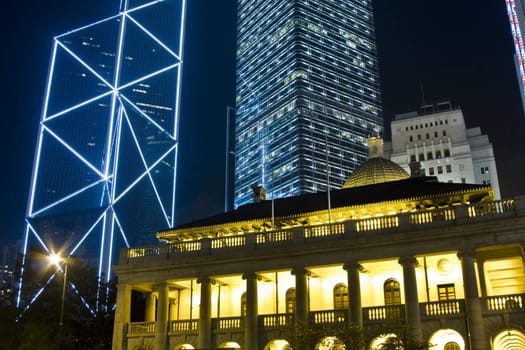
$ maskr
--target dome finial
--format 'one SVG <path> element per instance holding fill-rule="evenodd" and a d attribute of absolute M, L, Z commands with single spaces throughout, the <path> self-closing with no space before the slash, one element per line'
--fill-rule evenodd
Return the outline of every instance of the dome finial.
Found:
<path fill-rule="evenodd" d="M 383 157 L 384 153 L 384 144 L 383 139 L 382 137 L 378 135 L 379 136 L 369 136 L 368 139 L 368 147 L 369 159 L 372 158 L 379 157 Z"/>

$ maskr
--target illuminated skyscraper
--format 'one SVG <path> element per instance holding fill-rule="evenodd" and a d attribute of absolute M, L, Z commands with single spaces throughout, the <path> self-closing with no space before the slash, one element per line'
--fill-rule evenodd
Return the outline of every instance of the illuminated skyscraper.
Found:
<path fill-rule="evenodd" d="M 520 94 L 524 111 L 525 111 L 525 47 L 523 35 L 525 32 L 525 4 L 524 0 L 506 0 L 506 5 L 511 27 L 511 31 L 513 36 L 515 49 L 515 62 L 520 90 Z"/>
<path fill-rule="evenodd" d="M 370 0 L 351 0 L 339 2 L 328 0 L 297 0 L 293 1 L 275 0 L 238 0 L 237 55 L 237 104 L 235 144 L 235 178 L 234 201 L 237 206 L 251 201 L 251 186 L 262 185 L 272 198 L 289 196 L 341 187 L 346 177 L 367 158 L 367 136 L 382 133 L 383 125 L 372 5 Z"/>
<path fill-rule="evenodd" d="M 109 277 L 112 260 L 120 248 L 152 243 L 154 231 L 173 226 L 178 134 L 179 95 L 181 78 L 185 0 L 123 0 L 119 14 L 114 16 L 55 37 L 41 121 L 27 212 L 24 254 L 33 246 L 50 254 L 59 253 L 64 257 L 72 255 L 97 267 L 99 276 Z"/>

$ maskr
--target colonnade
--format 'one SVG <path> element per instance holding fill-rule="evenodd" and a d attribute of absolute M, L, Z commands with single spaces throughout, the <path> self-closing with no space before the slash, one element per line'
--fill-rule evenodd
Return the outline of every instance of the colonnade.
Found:
<path fill-rule="evenodd" d="M 464 250 L 458 253 L 462 269 L 468 331 L 468 341 L 472 350 L 481 350 L 486 348 L 487 341 L 484 334 L 482 313 L 477 281 L 475 251 L 471 250 Z M 417 259 L 413 256 L 403 256 L 397 262 L 402 266 L 405 304 L 405 320 L 413 338 L 419 341 L 423 341 L 416 274 Z M 146 301 L 146 320 L 151 322 L 155 321 L 155 350 L 168 350 L 169 292 L 168 282 L 163 281 L 156 284 L 157 294 L 157 304 L 156 309 L 154 297 L 149 297 Z M 247 350 L 259 350 L 258 325 L 258 285 L 259 277 L 255 271 L 244 272 L 242 277 L 246 284 L 246 312 L 244 325 L 245 341 L 243 348 Z M 200 307 L 198 325 L 198 348 L 212 348 L 212 291 L 211 287 L 213 283 L 212 276 L 202 276 L 196 280 L 200 285 Z M 130 321 L 131 285 L 119 283 L 118 288 L 113 341 L 113 350 L 126 350 L 126 327 Z M 363 313 L 361 301 L 360 273 L 362 266 L 356 261 L 349 261 L 343 267 L 347 273 L 347 282 L 349 295 L 348 318 L 351 324 L 363 327 Z M 295 323 L 307 322 L 309 315 L 309 299 L 308 280 L 309 272 L 305 266 L 295 266 L 292 270 L 295 280 Z M 482 271 L 482 265 L 477 269 Z"/>

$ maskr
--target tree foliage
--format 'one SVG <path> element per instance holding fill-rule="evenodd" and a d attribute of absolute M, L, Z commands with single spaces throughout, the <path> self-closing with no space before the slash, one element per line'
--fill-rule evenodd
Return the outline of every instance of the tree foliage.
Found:
<path fill-rule="evenodd" d="M 116 293 L 114 280 L 106 283 L 103 278 L 99 280 L 96 269 L 72 257 L 68 261 L 68 268 L 64 300 L 63 327 L 59 326 L 64 273 L 65 267 L 61 270 L 39 258 L 39 252 L 32 251 L 27 258 L 22 295 L 26 297 L 20 309 L 4 310 L 10 317 L 1 319 L 3 323 L 0 328 L 7 333 L 0 335 L 0 349 L 44 349 L 48 350 L 59 349 L 110 349 L 113 330 L 114 308 Z M 31 300 L 39 290 L 43 290 L 36 299 Z"/>

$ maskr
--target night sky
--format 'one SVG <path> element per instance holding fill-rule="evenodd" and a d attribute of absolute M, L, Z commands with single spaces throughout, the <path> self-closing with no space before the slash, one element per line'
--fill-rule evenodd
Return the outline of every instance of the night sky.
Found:
<path fill-rule="evenodd" d="M 377 0 L 375 4 L 376 30 L 382 86 L 385 128 L 394 115 L 416 110 L 423 102 L 422 89 L 426 102 L 449 98 L 454 105 L 462 107 L 468 127 L 480 127 L 489 137 L 494 147 L 503 198 L 524 194 L 525 124 L 513 62 L 513 47 L 504 0 L 488 0 L 483 2 L 468 0 L 419 1 L 415 0 Z M 52 44 L 52 37 L 117 13 L 119 0 L 104 0 L 76 1 L 56 0 L 42 1 L 30 0 L 25 2 L 11 1 L 2 4 L 0 11 L 0 29 L 2 34 L 1 79 L 0 150 L 4 166 L 0 174 L 2 193 L 0 203 L 0 246 L 21 239 L 39 121 Z M 177 222 L 182 223 L 222 211 L 224 204 L 224 176 L 226 107 L 234 105 L 236 0 L 188 0 L 180 134 L 177 206 Z"/>

